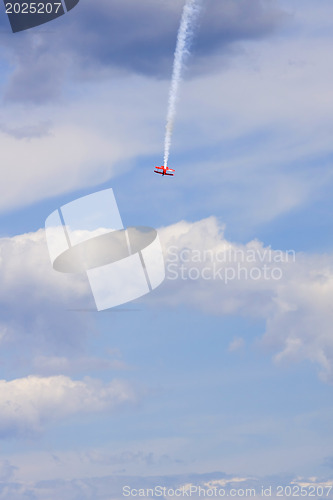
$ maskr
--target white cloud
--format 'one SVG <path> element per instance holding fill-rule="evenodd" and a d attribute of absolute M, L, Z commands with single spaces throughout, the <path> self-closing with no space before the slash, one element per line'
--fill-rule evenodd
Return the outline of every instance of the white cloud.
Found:
<path fill-rule="evenodd" d="M 333 343 L 331 333 L 333 318 L 331 304 L 333 293 L 333 255 L 309 255 L 264 247 L 261 242 L 254 240 L 242 245 L 228 241 L 224 235 L 224 228 L 212 217 L 193 223 L 182 221 L 159 231 L 166 258 L 166 280 L 159 290 L 143 299 L 149 304 L 187 305 L 198 308 L 210 314 L 235 314 L 264 319 L 267 327 L 262 342 L 275 352 L 275 361 L 308 359 L 321 367 L 321 376 L 326 380 L 333 380 Z M 71 372 L 70 364 L 62 349 L 77 348 L 82 342 L 83 333 L 89 331 L 85 316 L 67 310 L 77 304 L 86 305 L 92 297 L 84 277 L 79 275 L 66 275 L 53 271 L 48 258 L 43 230 L 37 232 L 0 240 L 0 277 L 2 284 L 0 295 L 2 342 L 17 343 L 29 350 L 34 349 L 35 368 L 46 374 L 58 373 L 62 368 L 67 374 Z M 89 367 L 93 370 L 99 365 L 93 358 L 78 356 L 72 372 Z M 118 369 L 125 367 L 111 359 L 104 359 L 104 365 Z"/>
<path fill-rule="evenodd" d="M 237 50 L 227 59 L 219 55 L 206 57 L 209 65 L 217 70 L 214 74 L 208 73 L 184 83 L 178 110 L 173 146 L 173 153 L 182 153 L 184 173 L 191 168 L 191 176 L 177 179 L 185 187 L 197 186 L 201 193 L 190 205 L 208 208 L 210 213 L 222 206 L 229 211 L 236 209 L 249 224 L 267 221 L 300 205 L 317 194 L 331 179 L 330 172 L 323 168 L 318 176 L 318 165 L 323 163 L 322 156 L 331 152 L 332 89 L 330 83 L 332 64 L 330 56 L 332 41 L 330 31 L 310 38 L 308 31 L 314 23 L 307 9 L 296 9 L 283 36 L 256 41 L 238 43 Z M 0 207 L 1 211 L 79 188 L 97 185 L 134 166 L 141 156 L 162 154 L 163 131 L 169 83 L 132 75 L 107 75 L 102 83 L 91 80 L 80 84 L 80 92 L 73 90 L 60 103 L 37 106 L 7 103 L 4 109 L 0 137 L 3 175 Z M 184 154 L 193 151 L 193 146 L 208 153 L 205 160 L 198 159 L 198 155 Z M 195 51 L 188 72 L 202 59 Z M 278 2 L 270 2 L 269 10 Z M 299 162 L 305 162 L 303 168 L 298 167 Z M 203 167 L 209 175 L 202 176 Z M 233 9 L 231 1 L 228 8 Z"/>
<path fill-rule="evenodd" d="M 97 380 L 87 378 L 81 381 L 64 376 L 43 377 L 29 376 L 28 377 L 9 381 L 0 380 L 0 404 L 1 408 L 0 421 L 0 434 L 2 438 L 14 435 L 27 435 L 41 431 L 46 424 L 69 416 L 78 413 L 82 414 L 97 413 L 113 410 L 121 404 L 135 401 L 136 397 L 131 387 L 125 382 L 117 380 L 104 384 Z"/>
<path fill-rule="evenodd" d="M 296 2 L 289 2 L 288 10 L 294 11 L 284 35 L 254 42 L 237 44 L 239 51 L 226 61 L 225 56 L 217 55 L 213 63 L 217 73 L 203 76 L 184 83 L 178 114 L 177 130 L 174 136 L 173 148 L 174 154 L 182 154 L 182 169 L 186 175 L 177 181 L 198 191 L 191 201 L 191 209 L 205 208 L 208 214 L 219 210 L 232 215 L 244 225 L 253 225 L 268 222 L 276 217 L 319 197 L 326 184 L 332 182 L 331 163 L 332 144 L 331 139 L 333 91 L 330 82 L 333 66 L 330 55 L 333 44 L 332 34 L 328 29 L 320 30 L 321 25 L 326 26 L 327 21 L 312 19 L 313 3 L 303 11 Z M 330 19 L 333 6 L 326 3 L 321 16 Z M 198 153 L 192 157 L 193 143 Z"/>
<path fill-rule="evenodd" d="M 160 237 L 165 250 L 167 285 L 164 290 L 173 290 L 166 299 L 173 304 L 177 304 L 185 302 L 197 306 L 210 313 L 229 314 L 237 313 L 266 318 L 273 309 L 273 297 L 277 294 L 278 283 L 275 279 L 263 279 L 265 271 L 264 266 L 268 266 L 267 276 L 270 278 L 276 266 L 274 259 L 280 256 L 280 252 L 263 247 L 259 241 L 254 240 L 245 245 L 239 245 L 226 240 L 223 233 L 224 229 L 214 216 L 194 223 L 181 222 L 160 230 Z M 278 267 L 284 268 L 288 263 L 281 262 Z M 260 272 L 258 280 L 258 273 L 253 271 L 258 267 Z"/>
<path fill-rule="evenodd" d="M 3 180 L 1 186 L 0 212 L 62 193 L 104 182 L 119 172 L 119 166 L 126 170 L 139 155 L 156 153 L 159 147 L 158 132 L 155 126 L 155 121 L 159 114 L 159 101 L 163 107 L 162 117 L 164 116 L 163 83 L 155 83 L 139 76 L 126 79 L 118 78 L 117 83 L 102 84 L 93 86 L 88 85 L 84 95 L 62 106 L 52 104 L 37 108 L 30 106 L 29 113 L 23 105 L 8 106 L 3 117 L 7 128 L 0 127 L 0 146 L 2 153 Z M 154 104 L 147 109 L 147 102 Z M 112 101 L 109 96 L 111 91 L 113 97 Z M 31 132 L 37 129 L 39 134 Z M 124 108 L 125 101 L 128 107 Z"/>
<path fill-rule="evenodd" d="M 321 376 L 326 380 L 333 381 L 333 339 L 331 333 L 333 318 L 332 302 L 333 294 L 333 255 L 309 255 L 265 247 L 261 242 L 254 240 L 244 245 L 234 243 L 227 240 L 224 235 L 224 227 L 219 224 L 216 218 L 212 217 L 193 223 L 183 221 L 160 230 L 160 237 L 165 251 L 166 261 L 166 280 L 159 293 L 148 299 L 171 305 L 185 304 L 202 310 L 210 314 L 236 314 L 250 317 L 263 318 L 266 322 L 266 329 L 262 342 L 275 352 L 275 361 L 308 359 L 321 367 Z"/>
<path fill-rule="evenodd" d="M 241 483 L 247 481 L 252 478 L 234 477 L 228 478 L 219 479 L 215 480 L 211 480 L 206 483 L 204 483 L 207 488 L 222 487 L 224 487 L 230 483 Z"/>
<path fill-rule="evenodd" d="M 90 319 L 70 309 L 89 305 L 89 287 L 84 275 L 68 275 L 55 272 L 51 265 L 46 244 L 44 231 L 40 230 L 36 232 L 0 239 L 0 308 L 1 316 L 0 325 L 2 342 L 9 344 L 19 344 L 27 355 L 33 349 L 37 353 L 42 352 L 45 357 L 50 351 L 55 355 L 59 348 L 62 353 L 78 349 L 91 327 Z"/>

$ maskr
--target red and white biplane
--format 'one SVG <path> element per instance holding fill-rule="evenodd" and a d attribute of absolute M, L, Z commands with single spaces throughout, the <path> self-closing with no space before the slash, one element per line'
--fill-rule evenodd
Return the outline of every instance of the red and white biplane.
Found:
<path fill-rule="evenodd" d="M 164 176 L 165 175 L 173 176 L 174 174 L 168 172 L 175 172 L 175 170 L 171 169 L 168 168 L 163 166 L 159 167 L 156 166 L 154 172 L 160 174 Z M 159 170 L 156 170 L 157 169 Z M 159 171 L 160 170 L 162 171 Z"/>

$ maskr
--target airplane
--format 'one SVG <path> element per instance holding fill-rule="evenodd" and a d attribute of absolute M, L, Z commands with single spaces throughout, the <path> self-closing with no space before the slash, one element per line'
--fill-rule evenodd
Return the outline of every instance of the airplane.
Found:
<path fill-rule="evenodd" d="M 163 171 L 154 170 L 154 172 L 160 174 L 164 176 L 165 175 L 173 176 L 175 174 L 171 173 L 167 173 L 170 172 L 175 172 L 175 170 L 163 166 L 159 167 L 156 166 L 155 169 L 158 169 Z"/>

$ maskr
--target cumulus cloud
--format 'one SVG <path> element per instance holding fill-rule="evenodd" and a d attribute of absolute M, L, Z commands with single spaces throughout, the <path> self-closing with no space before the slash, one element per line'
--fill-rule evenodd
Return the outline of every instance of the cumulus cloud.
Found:
<path fill-rule="evenodd" d="M 279 260 L 279 269 L 289 263 L 280 262 L 282 258 L 288 260 L 288 255 L 268 248 L 264 248 L 261 242 L 254 240 L 245 245 L 241 245 L 228 241 L 224 236 L 224 226 L 220 225 L 214 216 L 194 223 L 183 221 L 167 227 L 160 230 L 160 236 L 165 250 L 167 283 L 164 289 L 172 291 L 164 299 L 173 304 L 186 302 L 197 306 L 210 313 L 216 314 L 228 314 L 239 313 L 252 316 L 266 317 L 272 309 L 273 299 L 276 295 L 280 273 L 274 270 L 276 266 L 274 262 L 275 258 Z M 266 263 L 268 270 L 263 269 Z M 266 280 L 263 275 L 268 275 Z"/>
<path fill-rule="evenodd" d="M 0 402 L 1 406 L 0 425 L 0 436 L 4 438 L 14 436 L 25 436 L 39 432 L 49 423 L 62 419 L 77 413 L 84 414 L 96 413 L 111 411 L 125 403 L 133 403 L 136 399 L 134 392 L 127 383 L 117 380 L 104 384 L 97 380 L 88 378 L 81 380 L 73 380 L 68 377 L 60 376 L 47 377 L 27 376 L 29 377 L 8 381 L 0 379 Z"/>
<path fill-rule="evenodd" d="M 321 377 L 328 381 L 333 382 L 333 342 L 331 332 L 333 317 L 331 303 L 333 295 L 333 256 L 329 254 L 321 255 L 309 255 L 295 252 L 291 249 L 273 249 L 256 240 L 251 241 L 246 244 L 238 244 L 227 240 L 224 235 L 224 228 L 214 216 L 194 223 L 183 221 L 160 230 L 160 236 L 165 251 L 167 279 L 156 300 L 164 304 L 175 305 L 186 304 L 200 309 L 210 314 L 237 314 L 250 317 L 263 318 L 266 322 L 266 330 L 261 341 L 276 353 L 274 359 L 278 362 L 284 360 L 295 361 L 307 359 L 319 365 Z"/>
<path fill-rule="evenodd" d="M 183 304 L 198 308 L 209 314 L 233 314 L 264 319 L 267 325 L 262 342 L 275 352 L 275 361 L 308 359 L 321 367 L 321 376 L 326 380 L 333 381 L 333 345 L 331 333 L 332 316 L 331 299 L 333 295 L 333 256 L 296 253 L 291 249 L 273 249 L 256 240 L 243 244 L 228 241 L 224 235 L 224 228 L 214 216 L 194 223 L 183 221 L 159 230 L 159 234 L 165 252 L 166 268 L 166 281 L 155 294 L 151 294 L 144 299 L 149 305 L 176 306 Z M 0 240 L 0 276 L 2 283 L 0 294 L 1 328 L 2 342 L 13 343 L 19 342 L 38 353 L 33 365 L 42 373 L 50 374 L 71 371 L 70 363 L 61 350 L 79 346 L 82 335 L 88 331 L 82 315 L 67 310 L 70 304 L 87 304 L 92 298 L 84 276 L 78 275 L 65 275 L 54 272 L 50 264 L 43 233 L 41 229 L 37 232 Z M 93 370 L 99 365 L 94 358 L 84 357 L 71 367 L 74 373 L 89 367 Z M 121 369 L 126 367 L 119 360 L 106 358 L 99 367 Z M 242 344 L 238 339 L 229 349 L 239 348 Z"/>
<path fill-rule="evenodd" d="M 78 349 L 91 327 L 88 320 L 81 315 L 70 310 L 80 304 L 89 304 L 89 287 L 84 275 L 66 275 L 55 272 L 52 268 L 49 257 L 43 229 L 34 233 L 30 233 L 9 238 L 0 238 L 0 277 L 2 285 L 0 292 L 0 305 L 1 319 L 0 323 L 1 341 L 9 345 L 13 345 L 18 342 L 21 346 L 25 346 L 28 352 L 32 351 L 47 353 L 49 348 L 53 353 L 62 352 L 70 352 L 74 349 Z"/>

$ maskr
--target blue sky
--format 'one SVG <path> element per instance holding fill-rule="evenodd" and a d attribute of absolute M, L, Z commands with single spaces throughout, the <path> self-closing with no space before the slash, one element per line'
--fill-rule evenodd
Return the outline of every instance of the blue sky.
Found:
<path fill-rule="evenodd" d="M 300 2 L 279 0 L 205 0 L 181 88 L 169 164 L 177 172 L 173 179 L 153 175 L 153 167 L 162 163 L 165 119 L 174 48 L 183 2 L 116 0 L 81 1 L 71 12 L 43 27 L 12 35 L 4 11 L 1 17 L 0 56 L 0 142 L 2 173 L 0 205 L 0 442 L 0 499 L 121 499 L 124 484 L 140 487 L 198 484 L 256 485 L 333 484 L 332 397 L 333 369 L 332 306 L 333 288 L 332 197 L 333 179 L 332 4 L 328 0 Z M 167 264 L 167 280 L 152 293 L 120 308 L 99 313 L 92 311 L 93 303 L 85 275 L 62 275 L 51 268 L 44 232 L 45 219 L 57 208 L 77 198 L 111 186 L 125 226 L 148 225 L 158 229 Z M 191 255 L 231 250 L 239 253 L 295 251 L 295 258 L 276 265 L 281 271 L 281 279 L 234 279 L 226 283 L 220 279 L 170 279 L 170 248 L 175 248 L 187 274 L 191 268 L 213 270 L 212 262 L 182 262 L 182 250 Z M 247 262 L 245 266 L 249 273 L 255 264 Z"/>

